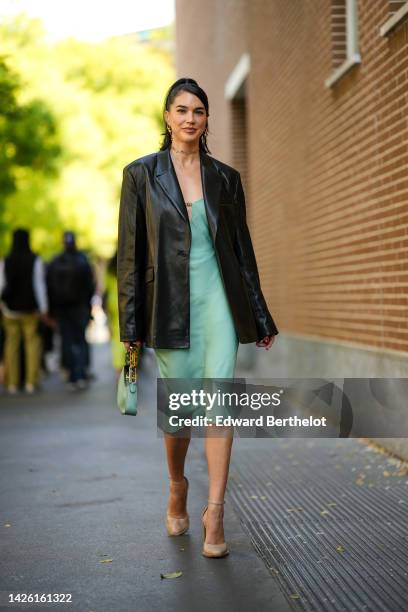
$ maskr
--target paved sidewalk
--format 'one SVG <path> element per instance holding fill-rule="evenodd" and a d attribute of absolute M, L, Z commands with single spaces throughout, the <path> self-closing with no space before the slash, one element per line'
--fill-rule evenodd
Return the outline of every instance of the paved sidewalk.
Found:
<path fill-rule="evenodd" d="M 115 405 L 113 374 L 110 370 L 107 346 L 95 347 L 96 368 L 100 377 L 88 391 L 74 393 L 66 393 L 55 377 L 46 384 L 48 390 L 34 397 L 0 397 L 1 521 L 0 591 L 4 601 L 7 593 L 72 593 L 72 604 L 29 604 L 0 607 L 9 610 L 69 610 L 104 612 L 206 611 L 221 612 L 252 610 L 282 612 L 292 609 L 278 583 L 257 554 L 233 507 L 232 498 L 228 497 L 225 507 L 225 528 L 231 554 L 223 559 L 207 559 L 201 556 L 202 537 L 200 515 L 206 501 L 206 467 L 203 452 L 203 440 L 194 439 L 190 446 L 186 473 L 190 480 L 189 503 L 191 526 L 189 534 L 175 538 L 168 537 L 163 522 L 167 496 L 167 476 L 163 440 L 157 437 L 156 426 L 154 364 L 148 355 L 145 360 L 140 392 L 142 403 L 137 418 L 121 416 Z M 173 579 L 160 579 L 160 573 L 183 571 L 183 576 Z"/>
<path fill-rule="evenodd" d="M 297 610 L 332 612 L 402 612 L 408 609 L 408 482 L 406 465 L 372 446 L 356 439 L 280 439 L 258 440 L 236 439 L 230 475 L 229 496 L 246 530 L 267 566 Z"/>
<path fill-rule="evenodd" d="M 102 344 L 94 350 L 99 378 L 88 391 L 71 394 L 65 392 L 54 376 L 47 384 L 48 391 L 34 397 L 0 398 L 1 518 L 0 592 L 4 599 L 6 592 L 43 593 L 72 593 L 72 605 L 64 604 L 65 608 L 85 612 L 152 612 L 166 610 L 185 612 L 262 611 L 403 612 L 408 600 L 408 482 L 406 465 L 356 439 L 261 439 L 235 438 L 225 509 L 225 530 L 231 553 L 226 559 L 206 559 L 201 556 L 202 535 L 200 517 L 207 498 L 206 487 L 207 474 L 202 439 L 191 440 L 186 471 L 190 481 L 189 504 L 191 532 L 178 538 L 168 538 L 163 522 L 167 497 L 167 473 L 163 441 L 156 433 L 155 365 L 152 353 L 144 355 L 140 389 L 141 404 L 137 418 L 120 416 L 115 404 L 115 387 L 107 347 Z M 65 609 L 60 604 L 2 607 L 9 610 Z M 183 571 L 180 578 L 161 580 L 160 573 Z"/>

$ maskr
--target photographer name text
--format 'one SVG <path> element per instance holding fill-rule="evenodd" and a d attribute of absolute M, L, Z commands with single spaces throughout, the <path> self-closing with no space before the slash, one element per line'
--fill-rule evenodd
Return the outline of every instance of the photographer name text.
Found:
<path fill-rule="evenodd" d="M 173 415 L 168 418 L 170 426 L 189 427 L 199 427 L 216 425 L 217 426 L 254 427 L 300 427 L 304 428 L 311 427 L 326 427 L 326 417 L 312 417 L 314 416 L 304 417 L 292 416 L 284 418 L 277 418 L 272 415 L 260 415 L 257 417 L 245 418 L 217 415 L 213 417 L 205 416 L 198 416 L 190 418 Z"/>

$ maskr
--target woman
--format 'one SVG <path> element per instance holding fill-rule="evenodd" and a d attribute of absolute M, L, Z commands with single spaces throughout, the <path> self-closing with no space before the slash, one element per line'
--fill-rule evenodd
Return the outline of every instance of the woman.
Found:
<path fill-rule="evenodd" d="M 207 96 L 194 79 L 179 79 L 168 90 L 164 108 L 165 136 L 159 151 L 137 159 L 124 168 L 119 219 L 118 282 L 120 336 L 127 350 L 136 341 L 154 349 L 161 378 L 233 378 L 238 344 L 256 342 L 257 347 L 270 348 L 278 331 L 269 312 L 261 290 L 255 257 L 246 221 L 245 200 L 239 171 L 208 155 L 207 141 L 209 108 Z M 220 436 L 219 427 L 207 427 L 205 445 L 209 476 L 209 498 L 202 517 L 204 537 L 203 556 L 224 557 L 229 551 L 224 540 L 223 507 L 231 453 L 233 429 L 224 427 Z M 166 524 L 169 535 L 181 535 L 189 528 L 189 516 L 186 508 L 188 481 L 184 474 L 185 460 L 190 440 L 187 428 L 184 438 L 165 432 L 165 439 L 170 485 Z"/>

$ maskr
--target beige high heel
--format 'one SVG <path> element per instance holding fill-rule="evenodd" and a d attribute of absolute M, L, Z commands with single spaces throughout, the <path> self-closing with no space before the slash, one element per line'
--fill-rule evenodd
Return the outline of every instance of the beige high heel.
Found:
<path fill-rule="evenodd" d="M 184 534 L 188 530 L 189 526 L 189 516 L 187 512 L 185 517 L 177 517 L 171 516 L 167 511 L 165 522 L 168 533 L 171 536 L 176 536 Z M 184 485 L 184 480 L 186 481 L 185 502 L 187 502 L 187 497 L 189 482 L 185 475 L 183 481 L 177 481 L 171 480 L 173 486 Z"/>
<path fill-rule="evenodd" d="M 202 513 L 203 537 L 203 546 L 202 555 L 208 557 L 216 558 L 223 557 L 229 554 L 226 542 L 218 544 L 211 544 L 205 542 L 206 534 L 206 528 L 204 522 L 204 515 L 208 508 L 208 505 L 204 509 Z M 208 504 L 223 505 L 224 505 L 225 501 L 221 502 L 215 502 L 208 500 Z"/>

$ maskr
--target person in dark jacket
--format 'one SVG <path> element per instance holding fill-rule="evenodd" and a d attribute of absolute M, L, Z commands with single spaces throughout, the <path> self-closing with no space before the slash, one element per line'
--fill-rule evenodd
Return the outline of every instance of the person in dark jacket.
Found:
<path fill-rule="evenodd" d="M 5 341 L 4 350 L 7 387 L 9 394 L 17 393 L 20 381 L 20 351 L 21 337 L 24 341 L 25 369 L 25 389 L 27 393 L 33 393 L 38 385 L 41 350 L 41 344 L 38 327 L 41 318 L 47 323 L 48 303 L 45 280 L 44 265 L 42 259 L 31 250 L 29 243 L 29 232 L 24 229 L 14 230 L 12 247 L 8 256 L 0 262 L 0 282 L 1 304 L 5 333 Z"/>
<path fill-rule="evenodd" d="M 95 283 L 92 269 L 85 254 L 77 249 L 75 236 L 73 232 L 67 230 L 64 234 L 64 251 L 53 259 L 49 265 L 47 275 L 48 292 L 50 303 L 50 309 L 53 315 L 57 319 L 62 342 L 62 359 L 64 366 L 68 371 L 68 388 L 73 389 L 86 387 L 86 372 L 88 357 L 88 348 L 85 334 L 91 312 L 91 301 L 95 288 Z"/>

